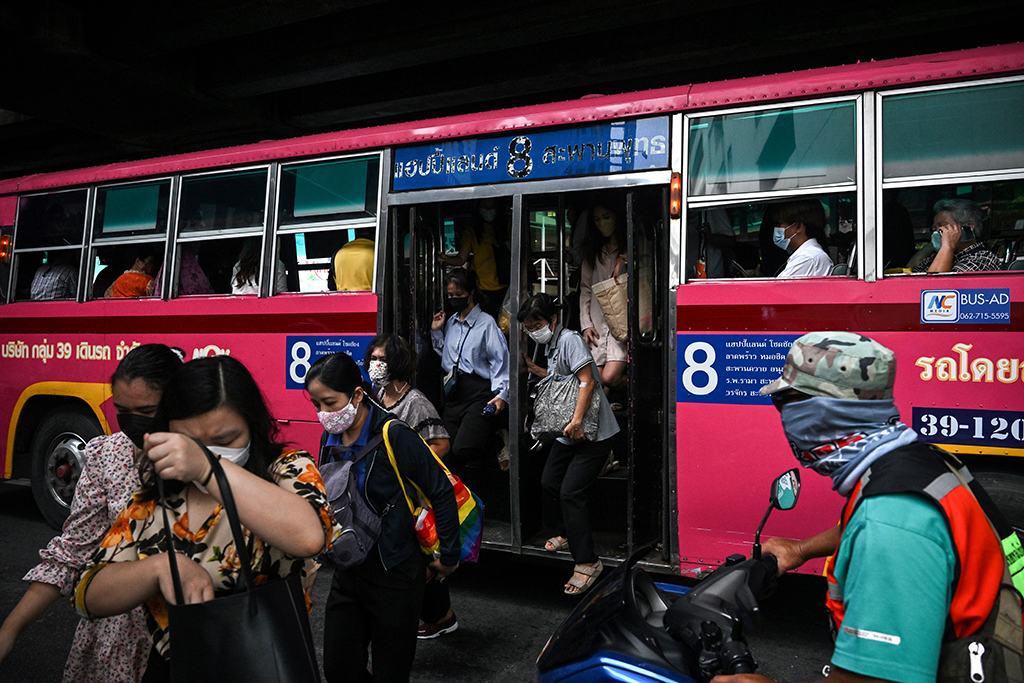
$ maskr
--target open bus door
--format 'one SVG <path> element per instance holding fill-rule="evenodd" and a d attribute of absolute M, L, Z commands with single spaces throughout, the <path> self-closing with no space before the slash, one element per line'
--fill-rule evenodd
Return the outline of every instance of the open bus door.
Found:
<path fill-rule="evenodd" d="M 608 196 L 627 223 L 627 262 L 637 264 L 636 277 L 629 277 L 628 390 L 611 398 L 622 406 L 616 413 L 621 430 L 613 439 L 613 455 L 618 464 L 602 474 L 590 490 L 592 523 L 597 550 L 602 557 L 625 558 L 636 547 L 648 543 L 660 544 L 660 556 L 648 559 L 671 566 L 671 486 L 675 472 L 670 456 L 666 403 L 673 378 L 665 341 L 671 338 L 668 302 L 667 189 L 659 187 L 612 191 Z M 519 370 L 523 352 L 544 366 L 543 352 L 520 331 L 514 315 L 526 295 L 546 291 L 561 302 L 561 321 L 569 328 L 579 330 L 579 274 L 581 235 L 593 195 L 585 191 L 496 198 L 499 220 L 508 223 L 511 262 L 506 309 L 509 313 L 508 345 L 510 354 L 509 439 L 512 457 L 507 472 L 487 460 L 466 466 L 466 484 L 485 501 L 485 546 L 547 557 L 543 543 L 554 531 L 544 527 L 542 509 L 554 501 L 545 501 L 539 481 L 550 445 L 533 442 L 528 429 L 533 381 Z M 431 317 L 443 306 L 445 265 L 437 261 L 438 254 L 459 252 L 460 236 L 475 210 L 473 201 L 443 201 L 392 206 L 389 212 L 388 258 L 382 309 L 381 330 L 396 332 L 412 342 L 420 356 L 415 385 L 443 412 L 440 362 L 430 343 Z"/>

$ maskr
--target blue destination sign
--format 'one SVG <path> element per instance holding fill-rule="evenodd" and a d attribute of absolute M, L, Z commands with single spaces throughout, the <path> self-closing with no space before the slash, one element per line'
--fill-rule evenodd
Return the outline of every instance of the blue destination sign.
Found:
<path fill-rule="evenodd" d="M 759 389 L 776 380 L 781 374 L 789 348 L 799 335 L 709 335 L 677 334 L 677 403 L 695 403 L 771 405 L 770 397 L 760 396 Z"/>
<path fill-rule="evenodd" d="M 1010 299 L 1009 288 L 993 288 L 991 289 L 967 289 L 923 290 L 921 294 L 921 323 L 1010 323 Z"/>
<path fill-rule="evenodd" d="M 519 133 L 464 140 L 455 140 L 395 150 L 393 173 L 393 190 L 400 191 L 613 173 L 669 168 L 668 141 L 669 117 L 657 117 L 640 120 L 609 123 L 569 129 Z"/>

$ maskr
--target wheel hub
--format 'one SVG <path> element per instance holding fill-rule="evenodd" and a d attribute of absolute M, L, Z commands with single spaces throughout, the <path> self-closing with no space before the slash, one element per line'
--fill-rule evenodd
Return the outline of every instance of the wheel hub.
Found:
<path fill-rule="evenodd" d="M 69 508 L 73 498 L 75 487 L 83 469 L 86 443 L 81 437 L 73 433 L 63 433 L 54 438 L 47 449 L 46 460 L 46 479 L 47 489 L 54 500 L 64 507 Z"/>

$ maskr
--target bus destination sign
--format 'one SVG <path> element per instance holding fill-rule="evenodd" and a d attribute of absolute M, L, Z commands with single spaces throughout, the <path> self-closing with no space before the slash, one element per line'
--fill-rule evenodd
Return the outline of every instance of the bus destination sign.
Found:
<path fill-rule="evenodd" d="M 394 154 L 393 187 L 395 191 L 417 190 L 527 180 L 546 179 L 669 168 L 668 137 L 669 117 L 655 117 L 646 119 L 615 122 L 560 130 L 520 131 L 514 134 L 448 141 L 397 149 Z"/>

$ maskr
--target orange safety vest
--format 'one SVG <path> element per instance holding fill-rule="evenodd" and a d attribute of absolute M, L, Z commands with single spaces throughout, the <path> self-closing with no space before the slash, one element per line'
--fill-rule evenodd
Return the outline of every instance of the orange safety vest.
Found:
<path fill-rule="evenodd" d="M 915 442 L 882 457 L 867 470 L 851 493 L 844 507 L 841 522 L 843 532 L 861 500 L 869 496 L 915 493 L 923 496 L 937 506 L 946 520 L 957 558 L 949 617 L 947 621 L 945 641 L 972 635 L 981 627 L 992 610 L 1004 576 L 1004 557 L 1001 546 L 984 511 L 970 491 L 947 466 L 939 452 L 920 442 Z M 845 611 L 844 597 L 834 575 L 835 560 L 843 537 L 826 563 L 826 577 L 829 585 L 826 603 L 832 617 L 834 637 L 839 632 Z M 960 471 L 970 483 L 970 474 L 964 469 Z"/>

